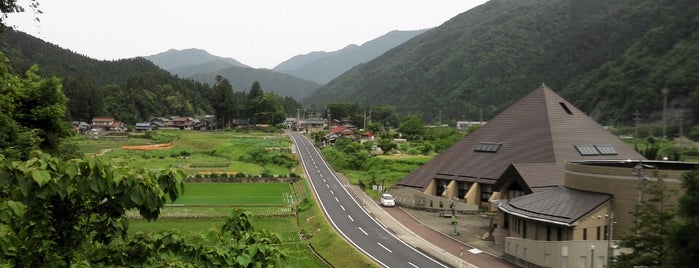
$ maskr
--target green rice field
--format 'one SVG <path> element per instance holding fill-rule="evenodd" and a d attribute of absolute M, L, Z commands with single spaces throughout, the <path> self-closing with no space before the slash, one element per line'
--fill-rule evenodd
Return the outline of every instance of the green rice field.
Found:
<path fill-rule="evenodd" d="M 187 183 L 186 182 L 184 195 L 176 200 L 174 204 L 207 204 L 252 205 L 287 205 L 294 202 L 292 187 L 287 183 Z"/>

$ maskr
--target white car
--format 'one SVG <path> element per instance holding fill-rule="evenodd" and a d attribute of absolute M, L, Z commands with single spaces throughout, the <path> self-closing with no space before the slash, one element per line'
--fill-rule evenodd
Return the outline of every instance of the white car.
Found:
<path fill-rule="evenodd" d="M 394 207 L 395 205 L 395 201 L 394 197 L 390 194 L 382 194 L 381 196 L 380 203 L 382 206 L 389 207 Z"/>

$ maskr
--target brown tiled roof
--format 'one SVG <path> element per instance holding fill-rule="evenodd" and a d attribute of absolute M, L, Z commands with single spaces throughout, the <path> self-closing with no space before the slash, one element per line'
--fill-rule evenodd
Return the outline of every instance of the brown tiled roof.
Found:
<path fill-rule="evenodd" d="M 498 115 L 481 127 L 399 181 L 396 185 L 424 189 L 437 175 L 448 176 L 460 181 L 481 182 L 493 184 L 511 164 L 547 164 L 561 175 L 556 178 L 551 178 L 550 170 L 540 169 L 527 170 L 527 178 L 540 178 L 544 184 L 563 185 L 564 165 L 565 161 L 605 159 L 645 159 L 645 158 L 572 105 L 544 85 L 542 85 Z M 612 155 L 591 155 L 583 156 L 574 145 L 611 145 L 618 154 Z M 479 143 L 501 144 L 496 152 L 475 151 Z M 487 151 L 495 147 L 484 147 Z M 543 176 L 538 176 L 536 172 L 541 172 Z"/>
<path fill-rule="evenodd" d="M 507 213 L 530 219 L 568 226 L 574 226 L 578 220 L 595 209 L 612 199 L 612 195 L 576 190 L 561 186 L 544 191 L 538 192 L 527 195 L 521 196 L 499 204 L 499 209 Z"/>

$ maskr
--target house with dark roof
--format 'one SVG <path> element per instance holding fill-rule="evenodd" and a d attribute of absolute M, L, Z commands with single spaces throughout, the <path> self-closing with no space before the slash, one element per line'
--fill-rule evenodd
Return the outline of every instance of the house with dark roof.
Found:
<path fill-rule="evenodd" d="M 491 201 L 520 196 L 563 185 L 564 166 L 567 161 L 613 159 L 645 159 L 644 157 L 546 86 L 542 85 L 449 148 L 399 181 L 393 188 L 410 189 L 419 194 L 443 197 L 446 202 L 455 200 L 483 207 L 491 207 Z"/>
<path fill-rule="evenodd" d="M 572 161 L 565 164 L 563 185 L 553 187 L 505 200 L 498 200 L 499 215 L 497 217 L 497 227 L 492 234 L 496 243 L 502 242 L 505 246 L 505 259 L 522 267 L 606 267 L 609 257 L 626 250 L 617 246 L 618 238 L 627 233 L 636 221 L 634 212 L 639 202 L 646 200 L 642 192 L 645 185 L 662 178 L 667 188 L 675 193 L 682 193 L 682 174 L 699 167 L 699 163 L 691 162 L 632 160 L 589 160 L 587 161 Z M 676 204 L 679 194 L 671 194 L 666 201 L 668 205 Z"/>

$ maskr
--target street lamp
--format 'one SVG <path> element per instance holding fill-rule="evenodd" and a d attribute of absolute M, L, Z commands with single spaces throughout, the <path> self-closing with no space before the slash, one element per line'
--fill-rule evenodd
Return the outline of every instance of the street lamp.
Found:
<path fill-rule="evenodd" d="M 591 268 L 594 268 L 594 255 L 595 245 L 591 245 L 590 247 L 591 253 Z"/>

